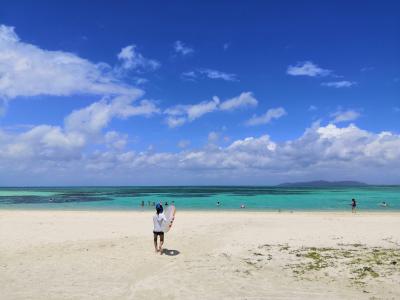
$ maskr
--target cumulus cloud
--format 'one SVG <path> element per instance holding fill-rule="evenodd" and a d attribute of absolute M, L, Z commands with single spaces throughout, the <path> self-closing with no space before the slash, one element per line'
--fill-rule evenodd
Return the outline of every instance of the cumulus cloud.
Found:
<path fill-rule="evenodd" d="M 322 68 L 310 61 L 307 61 L 303 62 L 299 62 L 295 65 L 290 65 L 287 69 L 287 74 L 294 76 L 303 76 L 318 77 L 322 77 L 330 75 L 332 72 L 331 70 L 325 69 Z"/>
<path fill-rule="evenodd" d="M 105 99 L 94 103 L 84 108 L 74 111 L 65 118 L 65 126 L 68 131 L 84 132 L 88 134 L 96 134 L 106 127 L 112 119 L 116 117 L 118 118 L 125 119 L 129 117 L 141 115 L 148 116 L 161 112 L 154 103 L 148 100 L 141 100 L 139 104 L 132 105 L 133 100 L 131 97 L 123 96 L 118 96 L 111 100 Z"/>
<path fill-rule="evenodd" d="M 357 84 L 356 82 L 350 81 L 345 81 L 345 80 L 343 81 L 325 82 L 321 83 L 322 86 L 338 88 L 344 88 L 353 86 Z"/>
<path fill-rule="evenodd" d="M 84 148 L 90 144 L 103 143 L 108 147 L 115 149 L 121 150 L 125 147 L 127 140 L 127 136 L 114 131 L 106 132 L 103 136 L 102 132 L 114 117 L 123 118 L 140 115 L 147 116 L 159 112 L 153 103 L 147 100 L 141 100 L 139 104 L 132 105 L 133 99 L 127 96 L 119 96 L 111 100 L 104 99 L 89 106 L 73 112 L 65 118 L 64 126 L 37 125 L 24 132 L 16 134 L 2 132 L 4 140 L 3 144 L 0 148 L 0 157 L 6 159 L 47 160 L 51 160 L 55 163 L 65 160 L 77 159 L 83 156 Z"/>
<path fill-rule="evenodd" d="M 280 107 L 276 108 L 273 108 L 268 110 L 267 112 L 260 116 L 254 115 L 246 122 L 246 125 L 251 126 L 253 126 L 270 123 L 273 119 L 278 119 L 286 115 L 287 115 L 287 113 L 284 108 Z"/>
<path fill-rule="evenodd" d="M 119 133 L 120 132 L 112 131 L 108 131 L 104 136 L 104 141 L 107 147 L 118 150 L 123 150 L 127 144 L 128 139 L 128 135 Z"/>
<path fill-rule="evenodd" d="M 98 94 L 104 96 L 101 100 L 93 103 L 88 106 L 74 111 L 67 116 L 62 126 L 38 125 L 29 126 L 29 130 L 17 134 L 1 131 L 7 138 L 0 150 L 0 156 L 12 158 L 26 159 L 28 164 L 30 159 L 51 160 L 55 164 L 60 161 L 82 158 L 86 146 L 100 143 L 113 150 L 122 150 L 127 142 L 127 136 L 114 131 L 103 132 L 113 118 L 123 119 L 134 116 L 149 116 L 161 112 L 151 100 L 139 100 L 144 91 L 120 82 L 114 69 L 103 63 L 95 64 L 76 55 L 61 51 L 49 51 L 21 41 L 12 27 L 0 25 L 0 99 L 7 101 L 20 96 L 28 96 L 46 95 L 63 96 L 79 94 Z M 145 59 L 141 54 L 137 53 L 134 45 L 123 48 L 118 57 L 122 62 L 122 68 L 154 68 L 158 66 L 157 62 Z"/>
<path fill-rule="evenodd" d="M 104 63 L 93 63 L 74 54 L 61 51 L 48 51 L 31 44 L 25 43 L 20 40 L 13 27 L 0 25 L 0 97 L 7 99 L 11 99 L 20 96 L 32 96 L 43 95 L 66 96 L 76 94 L 93 94 L 102 95 L 107 94 L 112 95 L 123 94 L 138 97 L 143 94 L 143 91 L 123 83 L 116 78 L 111 67 Z"/>
<path fill-rule="evenodd" d="M 164 114 L 167 114 L 166 122 L 169 127 L 172 128 L 180 126 L 187 122 L 191 122 L 201 117 L 206 114 L 217 111 L 231 111 L 240 108 L 257 106 L 258 102 L 254 97 L 251 92 L 244 92 L 236 97 L 221 102 L 218 97 L 214 96 L 212 100 L 207 101 L 203 101 L 199 103 L 191 105 L 177 105 L 164 110 Z"/>
<path fill-rule="evenodd" d="M 360 113 L 354 110 L 343 110 L 339 109 L 339 110 L 331 114 L 332 119 L 333 117 L 333 122 L 336 123 L 346 122 L 353 121 L 359 118 L 360 117 Z"/>
<path fill-rule="evenodd" d="M 179 40 L 174 43 L 174 49 L 176 53 L 181 55 L 184 56 L 194 53 L 194 49 L 186 45 L 181 41 Z"/>
<path fill-rule="evenodd" d="M 122 67 L 125 69 L 136 69 L 151 70 L 155 70 L 159 68 L 161 64 L 157 61 L 152 59 L 148 59 L 146 58 L 136 50 L 136 45 L 129 45 L 121 49 L 120 53 L 118 54 L 118 58 L 122 63 Z"/>
<path fill-rule="evenodd" d="M 224 147 L 204 147 L 196 149 L 186 149 L 180 152 L 140 152 L 115 150 L 112 146 L 109 150 L 92 152 L 84 155 L 68 155 L 81 153 L 64 151 L 65 159 L 61 161 L 55 150 L 81 148 L 79 139 L 69 137 L 61 133 L 58 128 L 48 127 L 37 128 L 15 136 L 0 131 L 0 169 L 31 174 L 42 171 L 47 174 L 69 174 L 78 167 L 81 179 L 84 174 L 94 182 L 103 176 L 109 180 L 123 180 L 123 178 L 153 178 L 153 182 L 175 183 L 184 182 L 189 178 L 201 180 L 201 183 L 215 183 L 217 178 L 221 183 L 274 183 L 287 180 L 299 180 L 320 178 L 333 179 L 351 178 L 371 182 L 398 182 L 400 178 L 400 135 L 389 132 L 375 133 L 363 130 L 352 124 L 342 128 L 332 123 L 321 127 L 317 122 L 297 138 L 278 142 L 274 141 L 267 135 L 239 139 Z M 112 140 L 119 138 L 110 132 L 108 139 Z M 381 174 L 389 175 L 382 178 Z"/>

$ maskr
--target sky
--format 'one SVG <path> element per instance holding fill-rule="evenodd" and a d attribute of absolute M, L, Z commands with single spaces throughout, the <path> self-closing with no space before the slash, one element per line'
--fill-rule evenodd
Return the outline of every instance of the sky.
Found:
<path fill-rule="evenodd" d="M 400 184 L 400 3 L 395 1 L 12 1 L 3 0 L 0 7 L 0 186 L 127 185 L 272 185 L 284 182 L 315 180 L 356 180 L 378 184 Z"/>

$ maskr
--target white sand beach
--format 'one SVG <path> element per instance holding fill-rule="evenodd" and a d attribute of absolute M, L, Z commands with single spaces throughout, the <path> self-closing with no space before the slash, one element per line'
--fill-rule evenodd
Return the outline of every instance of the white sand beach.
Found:
<path fill-rule="evenodd" d="M 17 211 L 1 210 L 0 215 L 0 283 L 1 299 L 271 299 L 400 299 L 400 213 L 385 213 L 293 212 L 183 212 L 178 210 L 175 224 L 166 237 L 165 247 L 166 253 L 162 255 L 154 253 L 152 231 L 152 212 Z"/>

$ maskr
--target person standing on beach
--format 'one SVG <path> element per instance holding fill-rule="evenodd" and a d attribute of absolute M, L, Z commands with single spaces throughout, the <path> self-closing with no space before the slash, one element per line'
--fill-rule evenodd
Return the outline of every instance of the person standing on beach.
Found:
<path fill-rule="evenodd" d="M 356 209 L 357 203 L 356 205 L 356 201 L 353 197 L 351 205 L 352 207 L 352 213 L 356 213 Z"/>
<path fill-rule="evenodd" d="M 164 241 L 163 223 L 168 221 L 163 213 L 163 208 L 161 204 L 157 204 L 156 207 L 156 213 L 153 217 L 153 233 L 154 241 L 155 253 L 160 252 L 161 255 L 162 253 L 162 248 Z M 160 236 L 160 244 L 158 248 L 158 245 L 158 236 Z"/>

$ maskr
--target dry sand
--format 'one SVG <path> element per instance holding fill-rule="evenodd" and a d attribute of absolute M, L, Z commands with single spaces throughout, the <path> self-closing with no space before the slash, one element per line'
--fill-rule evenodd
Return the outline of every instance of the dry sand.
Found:
<path fill-rule="evenodd" d="M 0 214 L 0 299 L 400 299 L 400 213 L 338 213 L 316 212 L 309 213 L 235 212 L 183 212 L 178 210 L 176 221 L 171 231 L 166 236 L 165 255 L 154 254 L 152 235 L 152 212 L 94 212 L 72 211 L 12 211 L 2 210 Z"/>

